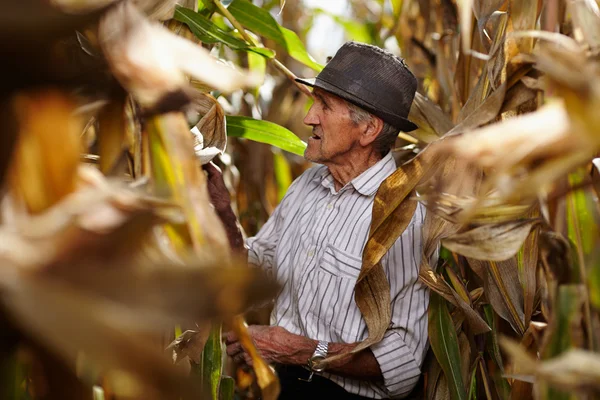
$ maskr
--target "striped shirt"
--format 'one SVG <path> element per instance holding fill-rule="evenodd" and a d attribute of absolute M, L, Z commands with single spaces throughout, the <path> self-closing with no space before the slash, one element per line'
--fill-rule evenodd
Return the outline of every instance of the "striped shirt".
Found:
<path fill-rule="evenodd" d="M 247 240 L 249 262 L 272 272 L 282 286 L 271 315 L 271 324 L 281 326 L 292 333 L 318 340 L 341 343 L 359 342 L 367 337 L 366 325 L 354 300 L 354 287 L 362 265 L 362 253 L 368 237 L 374 198 L 378 187 L 396 168 L 394 160 L 389 152 L 383 159 L 336 192 L 333 177 L 325 166 L 312 167 L 294 181 L 280 204 L 257 235 Z M 392 318 L 391 324 L 382 341 L 370 347 L 379 364 L 384 379 L 382 383 L 357 380 L 327 373 L 320 374 L 352 393 L 371 398 L 400 398 L 408 394 L 418 381 L 422 362 L 427 348 L 427 322 L 428 290 L 418 279 L 421 252 L 424 209 L 419 205 L 407 229 L 383 258 L 382 263 L 390 283 Z"/>

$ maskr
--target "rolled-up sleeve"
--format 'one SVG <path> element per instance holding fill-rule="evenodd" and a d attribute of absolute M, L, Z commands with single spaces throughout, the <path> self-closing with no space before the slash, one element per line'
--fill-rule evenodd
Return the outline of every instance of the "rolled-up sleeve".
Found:
<path fill-rule="evenodd" d="M 419 207 L 411 223 L 402 235 L 382 260 L 383 265 L 389 277 L 392 313 L 392 319 L 391 324 L 382 341 L 370 347 L 378 362 L 383 376 L 385 388 L 391 398 L 401 398 L 407 396 L 415 386 L 419 379 L 423 360 L 428 346 L 427 337 L 427 311 L 429 299 L 429 293 L 427 287 L 418 280 L 418 275 L 422 244 L 422 226 L 424 214 L 424 210 Z"/>

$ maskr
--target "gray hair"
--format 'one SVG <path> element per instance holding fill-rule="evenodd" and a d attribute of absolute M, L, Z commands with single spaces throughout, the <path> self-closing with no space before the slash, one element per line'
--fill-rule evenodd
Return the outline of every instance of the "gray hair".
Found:
<path fill-rule="evenodd" d="M 375 150 L 383 157 L 387 154 L 394 145 L 399 132 L 399 129 L 384 121 L 383 122 L 383 128 L 373 143 Z M 351 103 L 346 101 L 350 114 L 351 119 L 354 124 L 358 124 L 362 122 L 370 122 L 375 116 L 369 112 Z"/>

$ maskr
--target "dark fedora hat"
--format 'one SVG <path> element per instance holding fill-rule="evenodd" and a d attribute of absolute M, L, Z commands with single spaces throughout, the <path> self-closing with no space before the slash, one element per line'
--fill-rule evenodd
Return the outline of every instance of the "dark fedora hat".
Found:
<path fill-rule="evenodd" d="M 409 132 L 419 128 L 415 124 L 407 119 L 417 86 L 417 81 L 402 59 L 385 50 L 375 46 L 356 42 L 348 42 L 343 45 L 320 73 L 313 79 L 296 79 L 296 81 L 312 87 L 317 87 L 334 94 L 355 105 L 373 114 L 402 131 Z"/>

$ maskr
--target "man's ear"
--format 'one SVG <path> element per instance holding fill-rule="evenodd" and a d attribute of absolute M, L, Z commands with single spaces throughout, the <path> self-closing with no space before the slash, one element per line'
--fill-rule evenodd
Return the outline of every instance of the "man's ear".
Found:
<path fill-rule="evenodd" d="M 360 144 L 363 146 L 367 146 L 371 144 L 377 137 L 383 128 L 384 123 L 379 117 L 373 116 L 367 123 L 363 132 L 360 138 Z"/>

